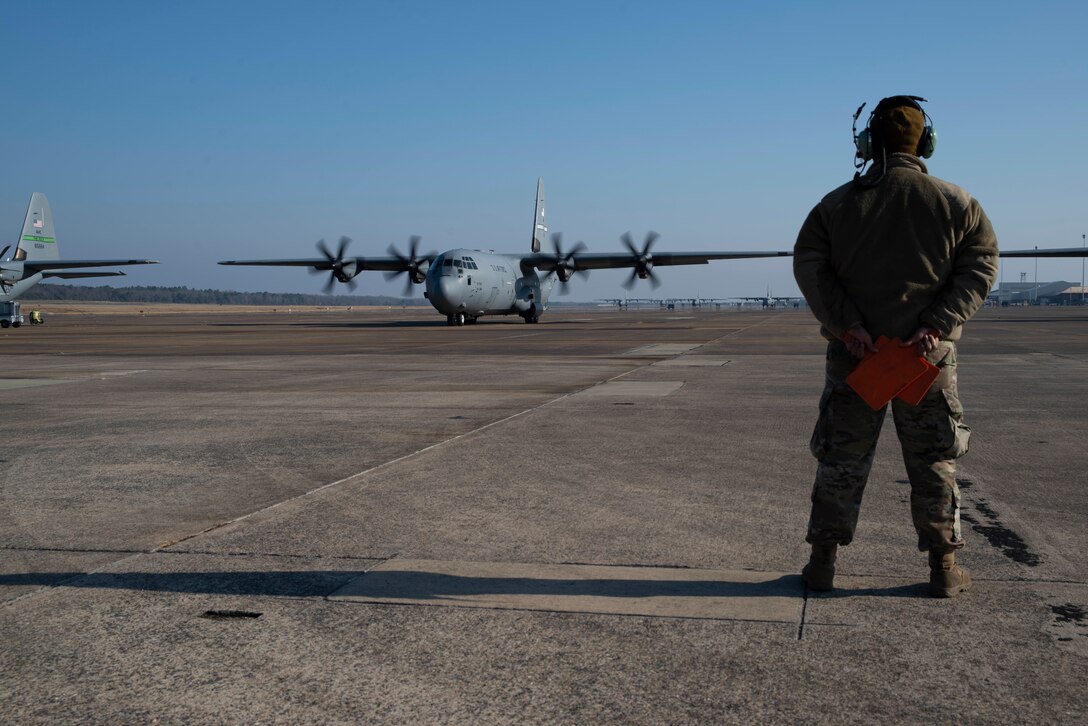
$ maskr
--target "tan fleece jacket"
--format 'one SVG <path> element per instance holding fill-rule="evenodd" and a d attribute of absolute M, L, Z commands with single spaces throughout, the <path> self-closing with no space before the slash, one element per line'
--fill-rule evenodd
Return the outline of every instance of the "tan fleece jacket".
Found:
<path fill-rule="evenodd" d="M 794 273 L 800 289 L 821 324 L 824 336 L 833 341 L 854 324 L 862 323 L 874 339 L 882 335 L 907 339 L 923 324 L 938 330 L 943 340 L 959 340 L 962 326 L 982 305 L 997 274 L 998 254 L 997 240 L 990 223 L 978 202 L 960 187 L 931 176 L 921 158 L 899 152 L 888 157 L 885 178 L 873 187 L 865 188 L 850 182 L 831 192 L 812 210 L 802 227 L 794 248 Z M 879 173 L 879 168 L 872 168 L 863 179 Z"/>

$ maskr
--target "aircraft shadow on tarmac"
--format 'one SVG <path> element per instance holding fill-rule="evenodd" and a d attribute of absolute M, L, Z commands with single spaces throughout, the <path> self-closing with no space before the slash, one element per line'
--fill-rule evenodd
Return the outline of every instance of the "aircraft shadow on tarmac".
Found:
<path fill-rule="evenodd" d="M 735 582 L 722 580 L 678 581 L 623 579 L 562 579 L 503 577 L 472 577 L 424 572 L 387 571 L 314 571 L 150 573 L 146 572 L 112 573 L 20 573 L 0 575 L 0 587 L 69 587 L 85 589 L 112 589 L 195 594 L 285 597 L 323 597 L 329 595 L 362 575 L 368 597 L 439 601 L 452 598 L 491 595 L 573 596 L 623 598 L 684 597 L 732 598 L 803 595 L 803 590 L 799 575 L 785 575 L 764 582 Z M 914 598 L 927 596 L 923 583 L 914 583 L 887 587 L 841 588 L 817 596 L 823 598 L 868 596 Z"/>
<path fill-rule="evenodd" d="M 84 589 L 109 589 L 200 594 L 305 597 L 326 596 L 363 572 L 357 571 L 315 571 L 223 572 L 193 572 L 171 573 L 146 572 L 106 573 L 33 573 L 0 575 L 0 586 L 17 586 L 68 587 Z"/>
<path fill-rule="evenodd" d="M 444 321 L 419 320 L 400 320 L 402 321 L 358 322 L 287 322 L 283 321 L 275 322 L 212 322 L 207 324 L 211 327 L 290 327 L 347 329 L 351 328 L 372 329 L 401 328 L 419 328 L 448 327 Z"/>
<path fill-rule="evenodd" d="M 253 327 L 289 327 L 343 329 L 372 329 L 445 328 L 449 326 L 442 320 L 435 321 L 427 320 L 399 320 L 397 321 L 341 322 L 211 322 L 206 324 L 210 327 L 246 328 Z M 477 323 L 476 328 L 491 328 L 505 326 L 523 328 L 520 320 L 490 320 Z M 591 324 L 595 321 L 579 320 L 561 320 L 542 321 L 540 325 L 555 326 L 582 326 Z M 660 330 L 674 331 L 694 327 L 677 325 L 667 326 L 654 326 L 641 325 L 637 328 L 641 332 Z M 628 327 L 620 326 L 596 328 L 602 333 L 628 330 Z"/>

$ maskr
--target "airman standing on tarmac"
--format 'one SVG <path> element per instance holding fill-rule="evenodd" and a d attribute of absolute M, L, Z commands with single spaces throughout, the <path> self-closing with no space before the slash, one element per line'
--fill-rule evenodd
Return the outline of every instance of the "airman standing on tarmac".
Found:
<path fill-rule="evenodd" d="M 936 147 L 936 133 L 917 96 L 895 96 L 883 99 L 871 113 L 866 129 L 854 135 L 859 169 L 853 180 L 829 193 L 807 216 L 794 247 L 794 275 L 827 340 L 826 382 L 810 447 L 818 462 L 806 541 L 812 545 L 811 557 L 802 574 L 809 589 L 832 590 L 837 547 L 852 542 L 863 493 L 887 407 L 875 412 L 844 381 L 861 357 L 876 349 L 873 341 L 882 335 L 903 340 L 941 370 L 939 376 L 917 407 L 896 398 L 892 403 L 893 416 L 911 486 L 911 510 L 920 550 L 929 553 L 931 595 L 952 598 L 970 586 L 969 572 L 955 562 L 955 551 L 964 545 L 960 530 L 960 494 L 955 479 L 956 459 L 967 452 L 970 430 L 963 422 L 963 408 L 958 397 L 956 346 L 964 324 L 982 306 L 997 274 L 998 247 L 991 224 L 977 201 L 959 187 L 929 175 L 925 163 Z M 860 171 L 869 160 L 875 162 L 865 174 Z"/>

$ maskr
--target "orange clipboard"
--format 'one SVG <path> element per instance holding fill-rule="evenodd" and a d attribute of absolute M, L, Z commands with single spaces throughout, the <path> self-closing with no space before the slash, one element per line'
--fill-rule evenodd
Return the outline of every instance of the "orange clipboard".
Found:
<path fill-rule="evenodd" d="M 920 358 L 926 367 L 925 372 L 915 379 L 903 389 L 896 394 L 896 397 L 913 406 L 917 406 L 923 399 L 938 376 L 940 375 L 941 369 L 925 360 L 924 358 Z"/>
<path fill-rule="evenodd" d="M 881 336 L 874 343 L 878 350 L 874 353 L 869 353 L 846 379 L 847 384 L 875 411 L 880 410 L 894 398 L 898 396 L 911 405 L 918 405 L 939 373 L 939 369 L 918 355 L 914 346 L 902 347 L 898 338 L 890 340 L 885 336 Z"/>

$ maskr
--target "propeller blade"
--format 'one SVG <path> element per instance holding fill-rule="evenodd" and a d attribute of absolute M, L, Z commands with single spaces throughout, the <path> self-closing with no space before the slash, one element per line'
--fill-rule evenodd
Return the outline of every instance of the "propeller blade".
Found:
<path fill-rule="evenodd" d="M 388 253 L 404 265 L 406 269 L 393 271 L 388 271 L 384 273 L 386 280 L 391 281 L 401 274 L 406 275 L 404 295 L 410 297 L 415 282 L 415 278 L 421 271 L 420 264 L 428 259 L 433 259 L 438 253 L 432 252 L 424 258 L 419 257 L 418 252 L 421 239 L 419 235 L 409 236 L 408 255 L 402 254 L 392 243 L 388 249 Z"/>
<path fill-rule="evenodd" d="M 386 271 L 382 274 L 387 281 L 392 281 L 402 274 L 405 274 L 405 271 L 395 270 L 397 271 Z"/>
<path fill-rule="evenodd" d="M 316 243 L 317 249 L 331 262 L 335 261 L 335 258 L 327 247 L 323 238 Z"/>
<path fill-rule="evenodd" d="M 4 259 L 5 256 L 8 250 L 10 249 L 11 245 L 9 244 L 4 247 L 2 251 L 0 251 L 0 260 Z"/>
<path fill-rule="evenodd" d="M 329 278 L 323 289 L 325 295 L 331 294 L 334 288 L 336 283 L 336 279 L 334 275 L 330 274 Z"/>
<path fill-rule="evenodd" d="M 353 278 L 347 282 L 348 287 L 350 291 L 354 292 L 357 288 L 358 284 L 354 278 Z"/>
<path fill-rule="evenodd" d="M 659 237 L 658 233 L 651 230 L 647 233 L 644 244 L 642 254 L 645 255 L 649 254 L 650 249 Z"/>
<path fill-rule="evenodd" d="M 342 261 L 344 257 L 344 254 L 348 245 L 351 241 L 349 237 L 343 236 L 340 237 L 338 251 L 336 258 L 338 261 Z"/>
<path fill-rule="evenodd" d="M 649 280 L 652 287 L 657 288 L 661 283 L 654 275 L 652 269 L 652 256 L 649 252 L 659 236 L 655 231 L 649 231 L 645 238 L 640 252 L 636 247 L 629 231 L 620 236 L 621 241 L 631 254 L 633 259 L 633 267 L 631 275 L 623 285 L 627 289 L 631 289 L 635 284 L 640 276 Z"/>

